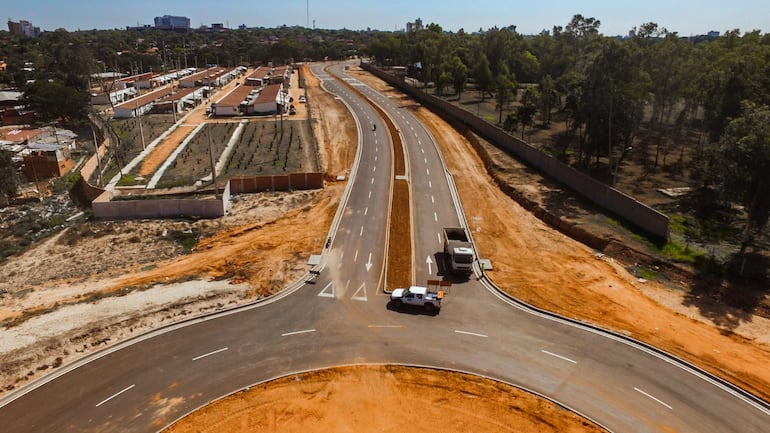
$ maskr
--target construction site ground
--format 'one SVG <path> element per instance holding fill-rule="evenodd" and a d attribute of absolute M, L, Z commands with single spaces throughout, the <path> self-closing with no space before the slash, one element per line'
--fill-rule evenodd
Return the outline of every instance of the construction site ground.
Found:
<path fill-rule="evenodd" d="M 306 72 L 308 100 L 322 163 L 329 180 L 323 191 L 271 193 L 235 197 L 231 214 L 218 220 L 109 222 L 84 221 L 0 264 L 5 292 L 0 301 L 0 317 L 4 328 L 0 338 L 1 383 L 5 394 L 89 353 L 179 319 L 248 302 L 277 291 L 306 273 L 308 255 L 320 252 L 345 184 L 332 180 L 351 168 L 357 139 L 355 125 L 343 103 L 319 89 L 319 81 Z M 436 116 L 364 72 L 352 70 L 356 77 L 410 107 L 437 139 L 455 181 L 481 256 L 491 259 L 495 269 L 487 275 L 504 290 L 534 305 L 614 330 L 662 348 L 768 399 L 770 390 L 770 321 L 726 306 L 712 305 L 720 313 L 711 317 L 685 299 L 688 288 L 670 282 L 642 281 L 625 269 L 634 264 L 621 262 L 621 255 L 600 254 L 543 223 L 497 187 L 468 140 Z M 307 414 L 323 414 L 332 422 L 349 416 L 348 402 L 358 398 L 378 413 L 392 413 L 400 403 L 402 388 L 391 369 L 375 368 L 368 372 L 342 369 L 318 373 L 322 395 L 347 395 L 346 400 L 319 399 L 316 393 L 304 393 L 303 380 L 278 383 L 281 390 L 270 399 L 283 402 L 265 426 L 271 431 L 348 431 L 347 424 L 341 429 L 335 424 L 309 423 Z M 451 397 L 467 379 L 422 371 L 404 373 L 424 377 L 428 383 L 432 374 L 444 376 L 442 386 L 422 387 L 426 394 L 409 398 L 434 401 L 453 398 L 452 409 L 469 414 L 481 413 L 496 426 L 516 426 L 519 418 L 536 413 L 540 423 L 532 427 L 510 428 L 514 431 L 593 431 L 593 427 L 545 429 L 546 424 L 557 426 L 572 414 L 546 411 L 542 399 L 517 399 L 524 406 L 514 411 L 504 404 L 483 412 L 474 403 L 501 398 L 500 384 L 481 383 L 470 399 Z M 463 431 L 463 424 L 442 424 L 443 415 L 420 430 L 427 431 Z M 195 233 L 199 241 L 189 253 L 173 234 L 179 232 Z M 209 419 L 228 419 L 229 408 L 206 413 Z M 252 431 L 254 426 L 245 421 L 234 424 L 227 431 Z M 259 409 L 262 393 L 256 392 L 251 396 L 247 407 Z M 385 431 L 405 430 L 413 425 L 384 425 Z M 369 430 L 370 420 L 362 418 L 358 430 Z M 373 388 L 379 390 L 376 402 L 370 399 Z M 534 177 L 526 188 L 539 183 Z"/>

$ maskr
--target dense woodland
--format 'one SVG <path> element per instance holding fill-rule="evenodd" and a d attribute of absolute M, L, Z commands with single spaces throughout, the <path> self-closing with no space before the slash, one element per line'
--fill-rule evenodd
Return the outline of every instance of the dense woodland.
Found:
<path fill-rule="evenodd" d="M 0 33 L 0 58 L 7 58 L 8 70 L 0 73 L 0 84 L 24 89 L 26 102 L 39 111 L 42 119 L 71 123 L 83 118 L 89 107 L 85 91 L 92 73 L 111 71 L 127 73 L 158 72 L 190 66 L 283 63 L 307 60 L 340 59 L 356 56 L 366 57 L 384 66 L 407 66 L 410 75 L 424 85 L 431 84 L 439 95 L 459 95 L 465 91 L 478 92 L 480 99 L 494 100 L 500 112 L 495 121 L 509 131 L 546 127 L 556 119 L 565 122 L 570 139 L 557 153 L 581 170 L 613 172 L 643 129 L 672 150 L 684 145 L 683 135 L 698 132 L 697 148 L 689 151 L 698 157 L 687 160 L 688 180 L 699 217 L 712 219 L 717 211 L 727 220 L 734 219 L 736 204 L 743 220 L 741 255 L 767 224 L 770 206 L 770 36 L 756 31 L 744 33 L 737 29 L 717 37 L 682 37 L 653 23 L 644 23 L 622 38 L 602 35 L 598 19 L 575 15 L 570 22 L 535 35 L 520 35 L 514 26 L 469 32 L 445 32 L 437 23 L 417 32 L 396 32 L 306 29 L 301 27 L 264 28 L 212 33 L 177 33 L 148 29 L 143 31 L 109 30 L 44 32 L 38 39 Z"/>

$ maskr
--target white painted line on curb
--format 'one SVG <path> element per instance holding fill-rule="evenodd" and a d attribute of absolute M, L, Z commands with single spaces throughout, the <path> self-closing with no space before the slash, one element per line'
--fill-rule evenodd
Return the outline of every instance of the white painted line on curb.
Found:
<path fill-rule="evenodd" d="M 453 332 L 460 334 L 475 336 L 479 337 L 488 338 L 488 335 L 477 333 L 470 332 L 464 331 L 456 330 Z"/>
<path fill-rule="evenodd" d="M 228 349 L 229 348 L 225 347 L 220 349 L 201 355 L 197 356 L 193 358 L 192 357 L 192 361 L 196 361 L 203 358 L 228 350 Z"/>
<path fill-rule="evenodd" d="M 299 334 L 315 332 L 317 330 L 315 329 L 309 329 L 305 330 L 297 331 L 286 333 L 280 334 L 283 336 L 290 336 Z"/>
<path fill-rule="evenodd" d="M 95 407 L 98 407 L 104 404 L 122 394 L 135 387 L 135 385 L 133 384 L 129 386 L 118 392 L 107 398 L 95 405 Z"/>
<path fill-rule="evenodd" d="M 561 359 L 572 363 L 575 364 L 578 362 L 566 357 L 544 350 L 541 350 L 542 353 Z"/>
<path fill-rule="evenodd" d="M 664 402 L 638 388 L 634 387 L 634 390 L 657 402 L 658 403 L 666 407 L 670 410 L 672 410 L 672 407 Z"/>

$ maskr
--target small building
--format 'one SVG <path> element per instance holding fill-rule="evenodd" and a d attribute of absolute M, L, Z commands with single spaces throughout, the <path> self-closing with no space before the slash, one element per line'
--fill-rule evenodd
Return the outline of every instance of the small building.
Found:
<path fill-rule="evenodd" d="M 174 89 L 168 88 L 164 88 L 146 94 L 114 107 L 114 112 L 113 116 L 116 118 L 130 118 L 140 116 L 150 111 L 155 103 L 157 101 L 173 93 Z"/>
<path fill-rule="evenodd" d="M 34 123 L 38 115 L 33 111 L 27 110 L 25 106 L 14 106 L 16 107 L 0 108 L 0 123 L 2 126 L 21 125 L 26 125 Z"/>
<path fill-rule="evenodd" d="M 36 181 L 38 180 L 59 177 L 71 171 L 74 165 L 71 155 L 71 151 L 75 146 L 75 135 L 69 131 L 50 128 L 45 128 L 44 132 L 37 136 L 38 140 L 28 143 L 23 153 L 23 172 L 28 180 Z"/>
<path fill-rule="evenodd" d="M 283 102 L 283 100 L 281 92 L 283 88 L 282 84 L 270 84 L 265 87 L 253 103 L 253 110 L 254 114 L 265 115 L 275 114 L 279 112 L 279 103 Z"/>
<path fill-rule="evenodd" d="M 250 114 L 253 110 L 253 103 L 257 96 L 258 92 L 254 87 L 246 86 L 237 86 L 226 96 L 217 102 L 214 112 L 215 116 L 235 116 L 243 114 Z"/>

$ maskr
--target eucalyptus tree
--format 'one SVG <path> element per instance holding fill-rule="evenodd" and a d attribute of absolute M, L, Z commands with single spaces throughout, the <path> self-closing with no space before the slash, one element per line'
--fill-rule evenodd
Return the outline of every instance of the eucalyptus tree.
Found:
<path fill-rule="evenodd" d="M 747 247 L 751 246 L 754 235 L 765 227 L 770 216 L 770 108 L 766 105 L 759 105 L 750 101 L 742 101 L 741 116 L 733 119 L 727 125 L 716 150 L 716 157 L 713 161 L 718 181 L 725 197 L 734 198 L 742 205 L 746 213 L 740 255 L 744 256 Z"/>
<path fill-rule="evenodd" d="M 609 37 L 604 42 L 603 49 L 589 66 L 582 87 L 578 110 L 580 116 L 572 121 L 585 123 L 586 144 L 580 164 L 586 165 L 594 156 L 598 165 L 600 155 L 605 155 L 608 159 L 607 167 L 612 173 L 616 148 L 624 149 L 631 146 L 642 119 L 644 105 L 648 97 L 650 88 L 649 77 L 640 69 L 638 53 L 632 50 L 629 46 Z"/>

